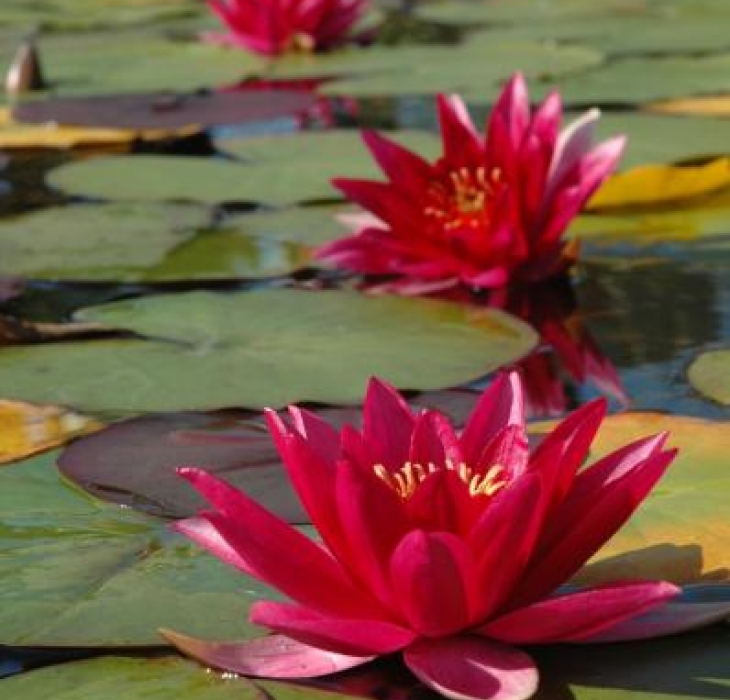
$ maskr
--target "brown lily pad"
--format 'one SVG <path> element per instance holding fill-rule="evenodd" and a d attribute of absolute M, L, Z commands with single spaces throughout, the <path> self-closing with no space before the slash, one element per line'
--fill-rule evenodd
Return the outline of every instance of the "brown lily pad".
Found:
<path fill-rule="evenodd" d="M 178 466 L 198 466 L 209 470 L 230 481 L 289 522 L 302 523 L 308 520 L 290 486 L 260 413 L 240 411 L 213 413 L 187 412 L 150 415 L 118 423 L 72 444 L 62 453 L 58 465 L 65 476 L 95 496 L 163 517 L 184 517 L 195 514 L 204 503 L 174 471 Z M 411 401 L 414 406 L 435 408 L 446 413 L 458 424 L 463 424 L 480 393 L 467 390 L 446 390 L 422 393 Z M 359 422 L 360 410 L 355 408 L 320 408 L 315 411 L 334 426 Z"/>
<path fill-rule="evenodd" d="M 32 124 L 56 123 L 64 125 L 116 129 L 176 129 L 193 125 L 203 127 L 264 121 L 278 117 L 298 114 L 316 105 L 316 96 L 303 90 L 276 90 L 229 93 L 203 91 L 190 93 L 146 93 L 80 97 L 62 97 L 22 103 L 12 109 L 12 118 L 18 122 Z"/>

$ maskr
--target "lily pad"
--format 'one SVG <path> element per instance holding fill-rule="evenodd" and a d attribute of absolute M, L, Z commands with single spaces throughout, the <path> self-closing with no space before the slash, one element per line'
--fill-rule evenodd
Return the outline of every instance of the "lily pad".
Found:
<path fill-rule="evenodd" d="M 50 185 L 68 194 L 102 199 L 148 201 L 172 200 L 208 203 L 233 202 L 257 202 L 275 205 L 286 205 L 302 201 L 339 198 L 338 194 L 330 184 L 321 166 L 306 161 L 289 165 L 276 162 L 248 165 L 225 160 L 187 156 L 139 155 L 133 157 L 113 156 L 101 157 L 65 164 L 51 171 L 47 178 Z"/>
<path fill-rule="evenodd" d="M 268 241 L 297 242 L 312 246 L 317 246 L 342 237 L 346 232 L 346 227 L 336 219 L 337 215 L 352 209 L 339 207 L 302 207 L 266 212 L 259 212 L 226 217 L 225 225 L 245 234 Z"/>
<path fill-rule="evenodd" d="M 43 34 L 36 43 L 49 91 L 56 95 L 103 95 L 127 92 L 136 93 L 148 91 L 190 91 L 230 84 L 259 72 L 264 64 L 259 58 L 242 51 L 232 51 L 196 40 L 172 40 L 150 30 L 119 31 Z M 0 59 L 5 52 L 7 63 L 22 34 L 16 31 L 16 42 L 10 35 L 0 48 Z"/>
<path fill-rule="evenodd" d="M 145 416 L 114 424 L 95 435 L 76 441 L 63 452 L 58 463 L 63 475 L 97 497 L 163 517 L 187 517 L 202 509 L 203 502 L 194 490 L 176 475 L 175 469 L 181 465 L 196 465 L 221 475 L 281 517 L 292 523 L 304 523 L 308 520 L 293 492 L 264 422 L 262 413 L 230 412 L 215 413 L 182 413 Z M 416 406 L 436 408 L 445 412 L 458 424 L 462 424 L 480 394 L 470 391 L 447 390 L 421 393 L 410 402 Z M 359 424 L 361 410 L 353 408 L 310 408 L 332 425 Z"/>
<path fill-rule="evenodd" d="M 195 230 L 209 223 L 211 214 L 203 208 L 190 205 L 136 204 L 110 204 L 55 207 L 0 221 L 0 243 L 3 253 L 0 263 L 0 274 L 16 274 L 37 279 L 64 280 L 110 280 L 130 282 L 143 280 L 147 269 L 161 263 L 170 252 L 194 236 Z"/>
<path fill-rule="evenodd" d="M 100 429 L 103 425 L 94 420 L 56 406 L 38 405 L 0 400 L 0 464 L 16 461 L 64 444 L 74 438 Z"/>
<path fill-rule="evenodd" d="M 627 210 L 681 203 L 687 200 L 695 200 L 703 196 L 717 192 L 730 186 L 730 159 L 722 158 L 699 166 L 681 166 L 651 165 L 641 166 L 613 176 L 606 181 L 588 203 L 588 211 L 615 210 Z"/>
<path fill-rule="evenodd" d="M 263 696 L 277 700 L 345 700 L 353 695 L 388 700 L 410 697 L 436 698 L 394 658 L 365 666 L 307 685 L 223 676 L 176 656 L 145 658 L 107 656 L 48 667 L 0 681 L 0 687 L 15 700 L 46 700 L 50 687 L 56 700 L 97 700 L 101 697 L 112 697 L 121 700 L 253 700 Z M 729 681 L 730 651 L 730 631 L 721 627 L 669 638 L 629 644 L 559 646 L 531 649 L 540 669 L 541 685 L 533 700 L 559 700 L 568 696 L 579 700 L 653 700 L 658 697 L 671 697 L 680 700 L 705 700 L 723 697 Z"/>
<path fill-rule="evenodd" d="M 41 125 L 15 123 L 12 119 L 8 109 L 0 107 L 0 147 L 7 150 L 16 149 L 35 149 L 54 148 L 59 149 L 89 147 L 110 147 L 129 146 L 137 140 L 144 141 L 153 141 L 172 138 L 182 138 L 198 132 L 197 126 L 175 130 L 137 130 L 59 126 L 52 123 Z"/>
<path fill-rule="evenodd" d="M 0 627 L 0 644 L 16 646 L 98 647 L 145 646 L 164 644 L 156 631 L 159 626 L 199 630 L 201 635 L 255 636 L 261 632 L 246 622 L 248 605 L 268 593 L 265 588 L 229 568 L 170 531 L 162 521 L 96 501 L 62 482 L 53 466 L 54 452 L 0 471 Z"/>
<path fill-rule="evenodd" d="M 3 681 L 1 688 L 16 700 L 45 700 L 51 687 L 55 700 L 99 700 L 104 697 L 119 700 L 239 700 L 259 700 L 264 697 L 274 700 L 354 700 L 354 697 L 311 686 L 304 686 L 281 682 L 258 680 L 227 676 L 204 669 L 199 665 L 176 656 L 158 656 L 151 658 L 140 658 L 113 656 L 69 663 L 35 671 Z"/>
<path fill-rule="evenodd" d="M 378 375 L 402 388 L 424 390 L 458 385 L 479 377 L 526 354 L 536 343 L 536 334 L 523 322 L 497 311 L 432 300 L 387 297 L 373 298 L 348 292 L 322 291 L 267 290 L 223 295 L 203 292 L 143 298 L 86 309 L 76 314 L 76 319 L 95 322 L 135 333 L 142 338 L 10 347 L 0 351 L 0 384 L 6 397 L 72 405 L 92 411 L 169 411 L 240 406 L 258 408 L 306 400 L 337 404 L 359 402 L 369 376 Z"/>
<path fill-rule="evenodd" d="M 566 104 L 595 105 L 611 105 L 640 104 L 661 99 L 708 94 L 730 90 L 730 53 L 721 53 L 708 56 L 694 57 L 633 58 L 618 59 L 571 76 L 567 76 L 560 81 L 559 89 Z"/>
<path fill-rule="evenodd" d="M 629 243 L 636 246 L 649 245 L 665 242 L 681 243 L 686 242 L 695 244 L 704 239 L 720 239 L 730 237 L 730 209 L 726 208 L 694 208 L 619 214 L 592 214 L 580 216 L 572 222 L 568 234 L 581 239 L 587 239 L 610 243 L 617 241 Z"/>
<path fill-rule="evenodd" d="M 628 146 L 625 154 L 621 161 L 621 168 L 629 168 L 648 163 L 664 163 L 715 156 L 720 156 L 730 153 L 730 120 L 695 117 L 665 116 L 637 113 L 604 113 L 597 125 L 596 139 L 604 139 L 617 134 L 625 134 L 628 138 Z"/>
<path fill-rule="evenodd" d="M 311 92 L 287 90 L 259 90 L 255 92 L 150 93 L 69 98 L 54 98 L 21 103 L 12 110 L 12 118 L 18 122 L 36 124 L 52 122 L 56 124 L 101 128 L 143 130 L 150 129 L 178 129 L 188 126 L 207 128 L 221 125 L 259 122 L 279 117 L 296 115 L 312 107 L 317 100 Z"/>
<path fill-rule="evenodd" d="M 708 398 L 724 405 L 730 405 L 730 350 L 724 349 L 703 353 L 693 361 L 688 370 L 688 378 L 690 383 L 699 393 Z"/>
<path fill-rule="evenodd" d="M 601 53 L 583 46 L 559 46 L 555 44 L 524 41 L 505 41 L 479 33 L 458 47 L 407 47 L 369 52 L 366 57 L 356 53 L 357 61 L 343 56 L 338 74 L 348 76 L 325 84 L 321 91 L 327 94 L 363 96 L 396 95 L 425 95 L 443 92 L 457 92 L 463 95 L 487 99 L 496 96 L 500 84 L 518 70 L 528 77 L 558 78 L 596 66 L 604 59 Z"/>

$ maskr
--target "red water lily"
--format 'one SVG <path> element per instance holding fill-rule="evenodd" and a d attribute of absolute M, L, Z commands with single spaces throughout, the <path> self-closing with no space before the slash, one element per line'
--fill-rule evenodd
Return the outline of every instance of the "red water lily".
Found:
<path fill-rule="evenodd" d="M 328 50 L 347 40 L 353 26 L 363 13 L 369 0 L 207 0 L 210 8 L 228 28 L 228 34 L 209 33 L 203 38 L 215 42 L 234 46 L 263 55 L 274 56 L 288 52 Z"/>
<path fill-rule="evenodd" d="M 666 434 L 638 440 L 581 470 L 586 453 L 605 413 L 602 399 L 585 405 L 558 425 L 531 453 L 527 444 L 519 375 L 502 375 L 481 397 L 460 435 L 442 414 L 428 409 L 414 415 L 399 394 L 381 381 L 372 380 L 365 400 L 362 431 L 347 425 L 339 432 L 312 413 L 290 406 L 290 425 L 273 411 L 266 412 L 270 430 L 293 484 L 322 540 L 316 543 L 232 487 L 201 470 L 186 468 L 179 471 L 209 502 L 213 509 L 177 523 L 175 528 L 242 571 L 273 586 L 291 601 L 259 601 L 251 607 L 250 619 L 276 633 L 240 643 L 207 642 L 165 632 L 179 648 L 213 666 L 255 676 L 286 678 L 314 677 L 354 667 L 381 655 L 401 652 L 406 665 L 425 683 L 450 698 L 527 698 L 537 689 L 537 671 L 529 656 L 515 645 L 636 638 L 683 628 L 691 624 L 672 613 L 658 622 L 653 618 L 679 590 L 667 582 L 623 581 L 586 589 L 559 589 L 625 522 L 657 482 L 676 453 L 665 449 Z"/>
<path fill-rule="evenodd" d="M 372 213 L 361 218 L 355 234 L 319 248 L 318 257 L 337 266 L 367 275 L 397 275 L 401 290 L 414 292 L 457 284 L 486 288 L 499 287 L 515 279 L 534 282 L 563 269 L 575 258 L 562 239 L 566 226 L 616 166 L 626 140 L 618 136 L 592 149 L 592 131 L 600 113 L 592 110 L 560 132 L 562 109 L 560 95 L 554 92 L 531 114 L 526 82 L 519 73 L 507 83 L 490 117 L 484 138 L 477 133 L 463 101 L 457 96 L 438 96 L 438 105 L 444 155 L 433 164 L 375 132 L 365 131 L 362 137 L 389 181 L 385 182 L 339 179 L 332 182 L 349 199 Z"/>

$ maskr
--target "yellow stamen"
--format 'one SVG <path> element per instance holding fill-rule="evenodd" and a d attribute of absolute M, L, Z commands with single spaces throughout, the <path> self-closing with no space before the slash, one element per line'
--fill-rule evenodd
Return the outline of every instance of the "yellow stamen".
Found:
<path fill-rule="evenodd" d="M 505 486 L 507 482 L 503 477 L 505 470 L 501 465 L 494 465 L 485 473 L 476 473 L 463 462 L 457 463 L 447 459 L 443 465 L 437 465 L 431 462 L 424 464 L 407 462 L 400 469 L 393 471 L 388 470 L 384 465 L 378 464 L 373 467 L 374 473 L 381 479 L 401 498 L 405 500 L 413 496 L 418 487 L 429 475 L 441 470 L 448 470 L 454 472 L 463 481 L 472 497 L 481 496 L 492 496 Z"/>

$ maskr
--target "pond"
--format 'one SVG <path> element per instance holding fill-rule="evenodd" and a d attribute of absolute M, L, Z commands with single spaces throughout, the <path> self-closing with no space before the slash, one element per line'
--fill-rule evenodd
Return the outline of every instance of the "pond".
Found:
<path fill-rule="evenodd" d="M 241 696 L 310 699 L 451 697 L 478 698 L 727 698 L 730 683 L 730 449 L 730 7 L 713 0 L 334 0 L 315 11 L 281 10 L 285 0 L 82 0 L 4 0 L 0 13 L 0 62 L 12 68 L 0 121 L 0 680 L 9 698 L 225 700 Z M 524 426 L 513 424 L 524 402 L 533 462 L 576 463 L 552 502 L 516 495 L 481 540 L 471 531 L 478 503 L 500 504 L 529 470 Z M 641 633 L 619 614 L 610 625 L 574 587 L 603 585 L 629 580 Z M 285 528 L 193 472 L 175 473 L 192 465 L 226 479 L 295 528 Z M 381 495 L 321 468 L 364 462 Z M 659 439 L 600 460 L 629 442 L 667 430 L 675 460 Z M 474 583 L 500 591 L 488 625 Z M 315 415 L 292 413 L 292 427 L 261 412 L 301 404 Z M 599 488 L 579 465 L 613 465 Z M 563 417 L 577 410 L 580 422 L 546 436 Z M 603 397 L 609 411 L 589 448 Z M 300 596 L 307 602 L 292 612 L 279 601 Z M 343 626 L 323 627 L 330 605 Z M 538 519 L 545 539 L 524 540 Z M 347 574 L 331 573 L 328 548 Z M 263 637 L 266 627 L 298 638 Z M 403 508 L 413 533 L 398 530 Z"/>

